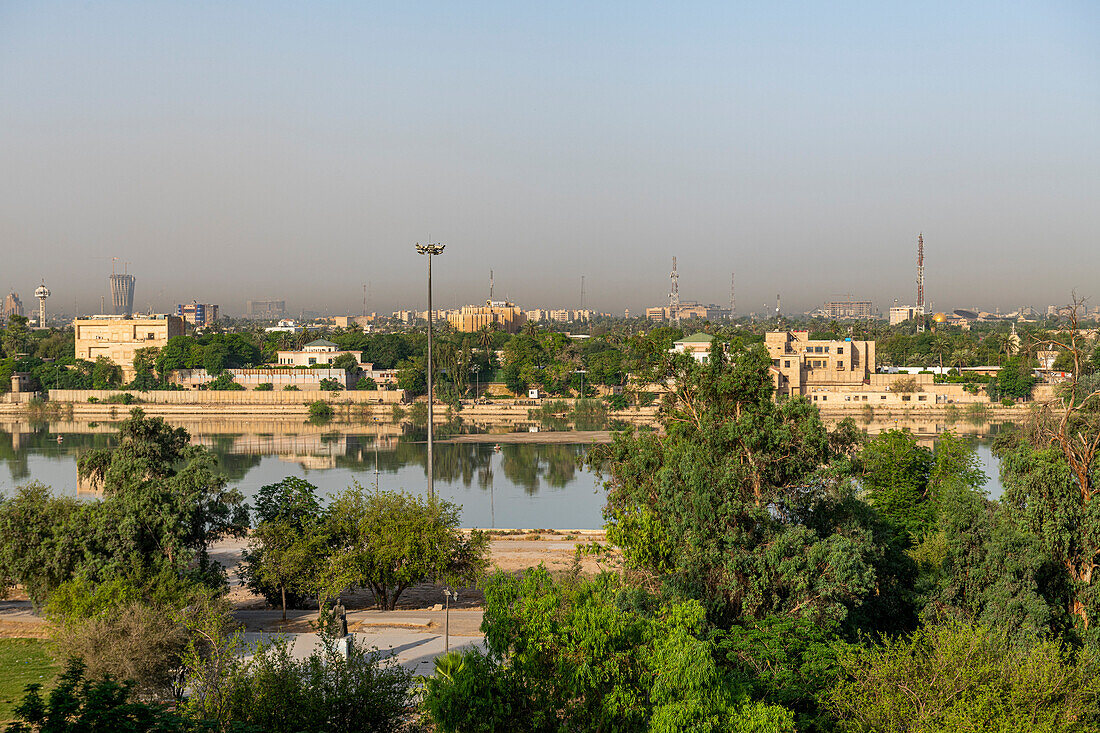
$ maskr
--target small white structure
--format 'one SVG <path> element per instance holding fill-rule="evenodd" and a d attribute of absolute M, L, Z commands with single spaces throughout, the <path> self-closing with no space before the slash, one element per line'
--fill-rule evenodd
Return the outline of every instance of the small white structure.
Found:
<path fill-rule="evenodd" d="M 528 394 L 529 399 L 540 399 L 540 393 L 538 389 L 529 389 Z"/>
<path fill-rule="evenodd" d="M 680 354 L 685 353 L 691 355 L 698 363 L 705 363 L 708 361 L 714 336 L 702 332 L 698 332 L 675 342 L 669 353 Z"/>
<path fill-rule="evenodd" d="M 330 364 L 345 353 L 353 356 L 357 364 L 364 365 L 362 361 L 362 351 L 342 351 L 336 343 L 323 339 L 317 339 L 307 344 L 300 350 L 281 350 L 277 352 L 277 365 L 282 366 L 298 366 L 309 367 L 322 364 Z M 368 364 L 368 370 L 373 366 Z"/>
<path fill-rule="evenodd" d="M 279 321 L 276 326 L 264 328 L 265 332 L 284 332 L 294 334 L 300 333 L 304 331 L 304 328 L 298 325 L 297 322 L 291 319 L 284 319 Z"/>

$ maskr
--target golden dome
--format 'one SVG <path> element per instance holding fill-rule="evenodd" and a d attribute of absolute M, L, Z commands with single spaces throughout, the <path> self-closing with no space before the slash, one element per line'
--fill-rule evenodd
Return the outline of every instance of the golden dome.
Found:
<path fill-rule="evenodd" d="M 946 323 L 947 318 L 945 313 L 940 312 L 933 315 L 933 321 L 937 323 Z"/>

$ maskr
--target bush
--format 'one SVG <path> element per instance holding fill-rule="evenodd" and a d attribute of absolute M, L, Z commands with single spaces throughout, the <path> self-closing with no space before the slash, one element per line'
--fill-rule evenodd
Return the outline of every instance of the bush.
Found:
<path fill-rule="evenodd" d="M 319 389 L 327 391 L 338 391 L 344 389 L 338 380 L 331 378 L 325 378 L 320 380 L 319 385 Z"/>
<path fill-rule="evenodd" d="M 384 663 L 379 652 L 363 650 L 348 636 L 348 658 L 337 652 L 332 640 L 323 638 L 324 648 L 299 661 L 293 658 L 285 642 L 261 648 L 247 663 L 236 659 L 227 664 L 224 676 L 207 687 L 206 694 L 194 697 L 187 706 L 194 716 L 215 720 L 225 729 L 241 726 L 253 726 L 255 730 L 273 733 L 379 731 L 398 731 L 404 728 L 411 701 L 409 697 L 411 674 L 395 663 Z"/>
<path fill-rule="evenodd" d="M 15 710 L 15 722 L 6 729 L 12 733 L 30 733 L 34 731 L 124 731 L 131 733 L 152 733 L 172 731 L 179 733 L 186 733 L 211 730 L 204 722 L 188 720 L 156 704 L 146 704 L 130 701 L 132 686 L 129 682 L 120 683 L 111 678 L 89 679 L 85 677 L 85 666 L 73 658 L 53 691 L 43 700 L 38 684 L 30 685 L 22 702 Z"/>
<path fill-rule="evenodd" d="M 310 419 L 317 420 L 327 420 L 332 418 L 334 414 L 333 407 L 323 400 L 317 400 L 309 404 L 309 413 Z"/>
<path fill-rule="evenodd" d="M 255 391 L 273 391 L 273 383 L 267 382 L 263 383 L 256 384 Z"/>
<path fill-rule="evenodd" d="M 373 391 L 377 390 L 377 383 L 372 377 L 361 377 L 358 381 L 356 385 L 357 390 Z"/>
<path fill-rule="evenodd" d="M 913 731 L 1049 731 L 1094 730 L 1100 721 L 1100 672 L 1095 656 L 1084 650 L 1076 658 L 1051 641 L 1017 645 L 1005 633 L 957 622 L 919 628 L 912 636 L 884 640 L 880 647 L 846 647 L 839 657 L 844 676 L 827 696 L 827 705 L 854 730 Z"/>
<path fill-rule="evenodd" d="M 289 384 L 289 385 L 284 386 L 283 391 L 300 391 L 298 387 L 297 386 L 293 384 Z"/>
<path fill-rule="evenodd" d="M 619 394 L 617 395 L 608 395 L 605 399 L 610 409 L 615 410 L 625 410 L 628 406 L 627 398 L 623 395 Z"/>
<path fill-rule="evenodd" d="M 134 600 L 108 613 L 102 613 L 91 618 L 64 623 L 56 629 L 53 638 L 57 656 L 79 658 L 91 677 L 98 678 L 107 676 L 131 682 L 135 693 L 141 698 L 151 700 L 173 698 L 180 692 L 181 659 L 187 642 L 186 631 L 176 622 L 171 608 L 143 604 Z"/>
<path fill-rule="evenodd" d="M 112 404 L 119 404 L 128 405 L 142 402 L 140 399 L 134 397 L 132 394 L 127 392 L 119 394 L 112 395 L 103 400 L 105 403 Z"/>
<path fill-rule="evenodd" d="M 244 387 L 233 380 L 233 376 L 228 372 L 223 372 L 206 386 L 209 390 L 220 391 L 237 391 L 244 390 Z"/>

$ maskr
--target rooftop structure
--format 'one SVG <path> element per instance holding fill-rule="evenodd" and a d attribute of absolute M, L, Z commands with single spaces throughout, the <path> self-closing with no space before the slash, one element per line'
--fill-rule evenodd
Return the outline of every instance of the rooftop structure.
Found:
<path fill-rule="evenodd" d="M 329 365 L 345 353 L 353 356 L 357 364 L 371 369 L 371 365 L 362 361 L 362 351 L 342 351 L 337 344 L 324 339 L 318 339 L 304 345 L 300 350 L 281 350 L 277 352 L 276 361 L 279 366 L 288 367 L 312 367 L 318 365 Z"/>
<path fill-rule="evenodd" d="M 34 295 L 39 301 L 39 306 L 38 327 L 43 329 L 46 325 L 46 300 L 52 295 L 42 280 L 41 285 L 36 289 Z"/>

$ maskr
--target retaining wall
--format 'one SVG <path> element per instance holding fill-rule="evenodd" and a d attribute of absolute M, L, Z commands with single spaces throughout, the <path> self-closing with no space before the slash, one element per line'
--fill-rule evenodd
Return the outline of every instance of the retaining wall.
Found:
<path fill-rule="evenodd" d="M 155 390 L 144 392 L 133 390 L 64 390 L 50 389 L 49 397 L 50 402 L 69 402 L 76 404 L 91 404 L 88 399 L 93 398 L 100 404 L 111 404 L 105 402 L 111 397 L 128 393 L 141 402 L 134 404 L 167 405 L 236 406 L 243 405 L 306 405 L 318 400 L 336 404 L 397 404 L 405 401 L 405 390 L 345 391 L 332 392 L 319 390 L 277 391 L 234 390 L 230 391 L 189 391 Z M 115 404 L 121 408 L 127 405 Z"/>

